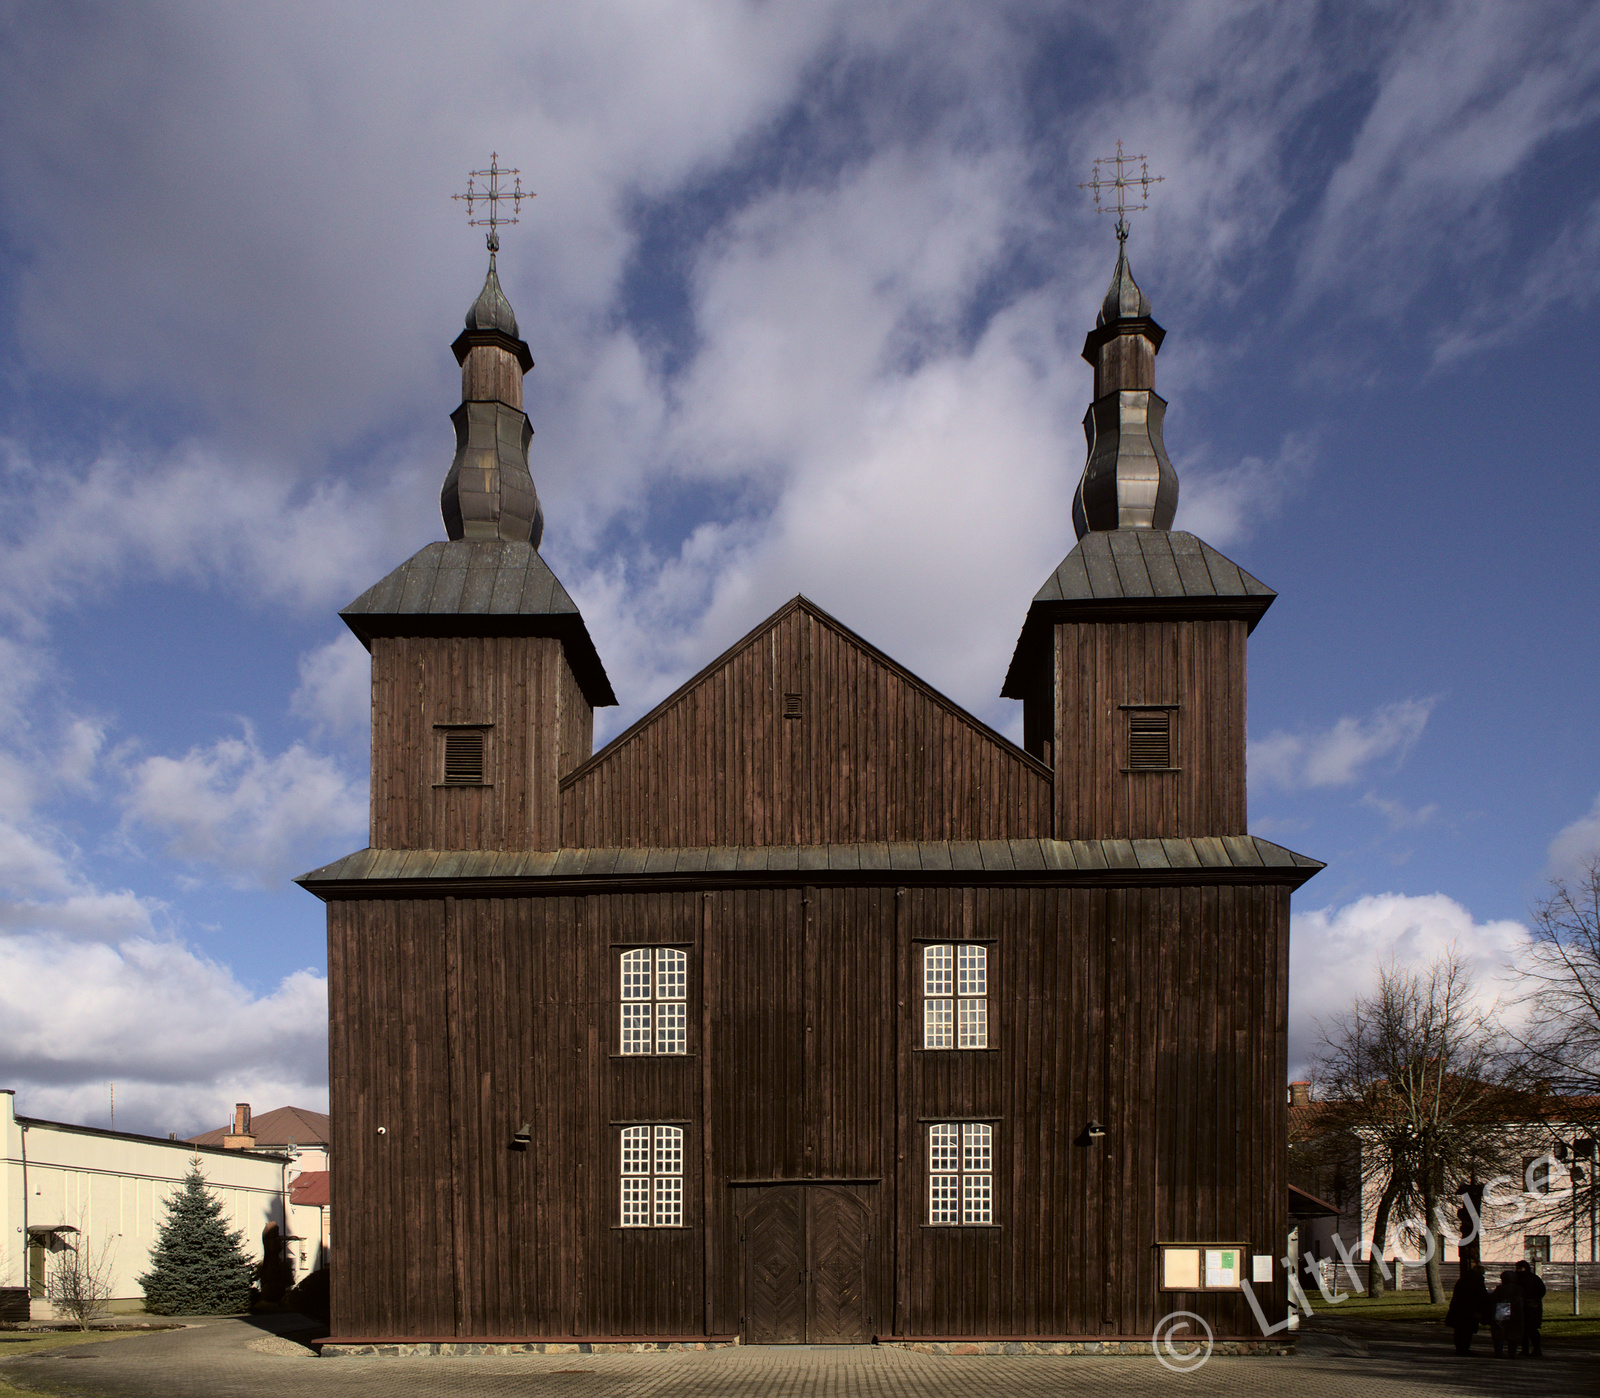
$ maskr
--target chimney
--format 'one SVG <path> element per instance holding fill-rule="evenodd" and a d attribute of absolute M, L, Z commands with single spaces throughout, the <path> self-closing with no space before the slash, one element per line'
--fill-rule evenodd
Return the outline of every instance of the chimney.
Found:
<path fill-rule="evenodd" d="M 253 1148 L 256 1140 L 251 1132 L 251 1111 L 249 1103 L 237 1103 L 235 1110 L 231 1132 L 223 1137 L 224 1149 L 237 1150 L 248 1150 Z"/>
<path fill-rule="evenodd" d="M 1289 1106 L 1294 1107 L 1307 1107 L 1311 1105 L 1311 1085 L 1309 1081 L 1299 1081 L 1289 1083 Z"/>

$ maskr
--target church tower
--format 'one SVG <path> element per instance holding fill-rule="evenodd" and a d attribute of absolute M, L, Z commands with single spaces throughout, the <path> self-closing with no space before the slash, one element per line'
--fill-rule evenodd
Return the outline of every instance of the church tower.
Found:
<path fill-rule="evenodd" d="M 1088 457 L 1072 504 L 1078 542 L 1033 599 L 1001 694 L 1024 703 L 1024 748 L 1054 768 L 1054 836 L 1058 839 L 1135 839 L 1245 835 L 1246 639 L 1276 594 L 1192 534 L 1173 530 L 1179 485 L 1162 441 L 1165 402 L 1154 390 L 1154 362 L 1165 336 L 1126 261 L 1125 228 L 1119 227 L 1118 263 L 1082 356 L 1094 367 L 1094 397 L 1084 420 Z"/>
<path fill-rule="evenodd" d="M 561 843 L 558 782 L 593 752 L 593 709 L 617 702 L 577 606 L 538 553 L 544 519 L 527 460 L 533 432 L 523 408 L 523 377 L 534 365 L 498 279 L 492 241 L 489 270 L 452 348 L 462 371 L 462 404 L 452 413 L 457 447 L 440 495 L 447 542 L 429 544 L 340 613 L 372 655 L 371 848 L 379 850 L 552 850 Z"/>

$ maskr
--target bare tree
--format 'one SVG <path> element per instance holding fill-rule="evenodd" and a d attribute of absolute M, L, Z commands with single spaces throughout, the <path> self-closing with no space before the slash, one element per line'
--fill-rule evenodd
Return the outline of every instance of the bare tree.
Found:
<path fill-rule="evenodd" d="M 1530 988 L 1517 1002 L 1529 1011 L 1528 1027 L 1518 1038 L 1524 1070 L 1562 1098 L 1590 1098 L 1591 1115 L 1600 1107 L 1600 855 L 1595 855 L 1573 880 L 1555 879 L 1548 895 L 1533 907 L 1530 943 L 1520 966 Z"/>
<path fill-rule="evenodd" d="M 1477 1005 L 1476 988 L 1465 964 L 1453 951 L 1420 973 L 1392 966 L 1381 971 L 1377 992 L 1322 1029 L 1323 1049 L 1316 1063 L 1330 1129 L 1348 1129 L 1361 1141 L 1363 1182 L 1380 1196 L 1368 1278 L 1369 1293 L 1378 1290 L 1380 1264 L 1395 1210 L 1402 1212 L 1405 1230 L 1421 1233 L 1431 1301 L 1444 1300 L 1439 1264 L 1442 1241 L 1440 1207 L 1470 1185 L 1520 1163 L 1520 1138 L 1507 1122 L 1516 1118 L 1509 1081 L 1511 1071 L 1500 1035 Z"/>
<path fill-rule="evenodd" d="M 1528 1013 L 1525 1027 L 1515 1037 L 1520 1066 L 1529 1085 L 1543 1098 L 1551 1127 L 1546 1139 L 1530 1147 L 1530 1152 L 1550 1151 L 1569 1166 L 1565 1189 L 1533 1191 L 1524 1202 L 1532 1217 L 1571 1235 L 1576 1260 L 1583 1227 L 1596 1205 L 1598 1165 L 1591 1145 L 1583 1164 L 1566 1160 L 1568 1151 L 1600 1136 L 1600 854 L 1590 857 L 1573 878 L 1553 880 L 1549 893 L 1532 907 L 1530 941 L 1519 966 L 1528 988 L 1516 1003 Z"/>
<path fill-rule="evenodd" d="M 91 1243 L 87 1234 L 78 1233 L 79 1243 L 67 1245 L 56 1254 L 46 1278 L 46 1296 L 56 1313 L 73 1321 L 83 1330 L 90 1329 L 92 1320 L 104 1309 L 112 1294 L 114 1279 L 114 1255 L 113 1238 L 103 1238 L 98 1245 Z"/>

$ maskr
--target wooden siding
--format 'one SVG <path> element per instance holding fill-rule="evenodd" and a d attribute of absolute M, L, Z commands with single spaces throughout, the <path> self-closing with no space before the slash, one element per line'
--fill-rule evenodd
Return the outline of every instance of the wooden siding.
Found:
<path fill-rule="evenodd" d="M 1246 827 L 1245 746 L 1246 696 L 1246 623 L 1241 620 L 1146 621 L 1130 623 L 1100 622 L 1058 623 L 1055 628 L 1055 835 L 1057 839 L 1186 837 L 1245 834 Z M 1127 771 L 1127 705 L 1175 705 L 1173 771 Z"/>
<path fill-rule="evenodd" d="M 1049 834 L 1051 785 L 1049 773 L 963 711 L 805 605 L 795 603 L 563 783 L 563 842 L 575 846 L 694 846 L 997 838 Z M 784 717 L 785 695 L 799 695 L 800 717 Z"/>
<path fill-rule="evenodd" d="M 790 887 L 498 898 L 334 901 L 329 908 L 334 1199 L 340 1215 L 332 1326 L 344 1336 L 677 1336 L 739 1333 L 744 1269 L 742 1222 L 762 1195 L 798 1180 L 847 1191 L 868 1219 L 867 1310 L 882 1335 L 1149 1335 L 1157 1317 L 1179 1306 L 1199 1312 L 1224 1336 L 1254 1331 L 1242 1296 L 1164 1296 L 1155 1285 L 1158 1240 L 1236 1242 L 1276 1258 L 1283 1246 L 1288 888 L 1265 886 L 1071 888 L 832 887 Z M 689 1054 L 673 1058 L 619 1057 L 617 958 L 628 945 L 682 945 L 690 958 Z M 920 944 L 969 937 L 988 941 L 990 1050 L 921 1050 L 917 982 Z M 995 1228 L 926 1227 L 926 1124 L 976 1118 L 995 1123 Z M 618 1131 L 623 1122 L 672 1122 L 685 1127 L 685 1228 L 618 1228 Z M 1107 1126 L 1103 1141 L 1077 1144 L 1091 1117 Z M 1283 1315 L 1282 1270 L 1263 1306 Z M 533 1127 L 528 1150 L 512 1144 L 522 1121 Z"/>
<path fill-rule="evenodd" d="M 372 847 L 394 849 L 555 849 L 561 844 L 557 787 L 560 777 L 589 757 L 592 741 L 592 712 L 573 678 L 560 641 L 546 637 L 377 637 L 372 640 L 373 721 L 370 838 Z M 485 786 L 441 786 L 440 724 L 487 725 Z"/>

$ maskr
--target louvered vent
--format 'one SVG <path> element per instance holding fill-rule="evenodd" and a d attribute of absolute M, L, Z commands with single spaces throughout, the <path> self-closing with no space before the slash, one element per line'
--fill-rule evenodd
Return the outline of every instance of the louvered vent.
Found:
<path fill-rule="evenodd" d="M 784 693 L 784 702 L 783 715 L 785 719 L 797 719 L 802 717 L 802 696 L 798 693 Z"/>
<path fill-rule="evenodd" d="M 444 738 L 444 783 L 480 785 L 484 783 L 485 734 L 481 731 L 468 730 L 447 732 Z"/>
<path fill-rule="evenodd" d="M 1171 712 L 1167 710 L 1132 710 L 1128 716 L 1129 725 L 1128 766 L 1130 770 L 1160 770 L 1171 768 Z"/>

